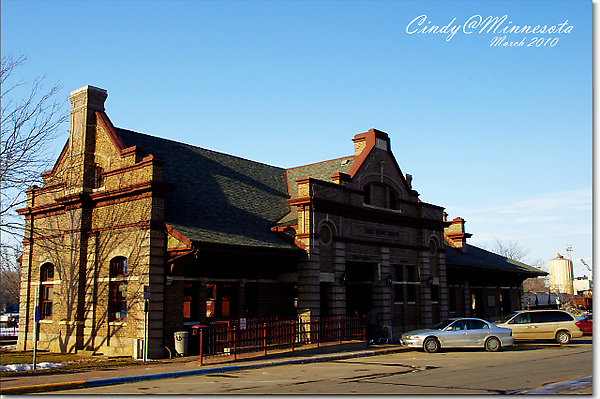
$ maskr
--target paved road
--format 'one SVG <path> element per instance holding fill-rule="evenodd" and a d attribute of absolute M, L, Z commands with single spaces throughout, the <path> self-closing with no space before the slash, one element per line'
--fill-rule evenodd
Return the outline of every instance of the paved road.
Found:
<path fill-rule="evenodd" d="M 173 379 L 140 382 L 120 385 L 64 391 L 70 394 L 311 394 L 454 394 L 567 393 L 592 394 L 592 339 L 581 339 L 564 346 L 547 343 L 522 345 L 496 353 L 474 350 L 463 351 L 451 350 L 436 354 L 427 354 L 420 351 L 412 351 L 376 356 L 301 365 L 289 365 Z"/>

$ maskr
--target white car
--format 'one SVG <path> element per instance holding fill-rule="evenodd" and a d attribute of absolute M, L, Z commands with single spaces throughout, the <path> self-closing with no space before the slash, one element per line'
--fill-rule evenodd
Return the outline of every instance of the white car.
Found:
<path fill-rule="evenodd" d="M 446 320 L 438 324 L 431 329 L 414 330 L 403 334 L 400 340 L 400 344 L 406 346 L 416 348 L 423 348 L 424 352 L 434 353 L 444 348 L 475 347 L 485 348 L 487 351 L 494 352 L 499 351 L 502 347 L 513 346 L 514 342 L 511 329 L 498 327 L 487 321 L 476 318 L 456 318 Z"/>

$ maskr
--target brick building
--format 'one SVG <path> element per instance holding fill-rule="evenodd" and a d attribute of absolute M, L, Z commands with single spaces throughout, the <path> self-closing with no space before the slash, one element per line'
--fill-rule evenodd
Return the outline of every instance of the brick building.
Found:
<path fill-rule="evenodd" d="M 162 358 L 165 346 L 173 347 L 173 333 L 192 325 L 228 318 L 281 316 L 311 318 L 365 313 L 372 302 L 379 311 L 383 323 L 391 326 L 395 333 L 430 325 L 450 315 L 469 315 L 479 309 L 470 305 L 471 291 L 484 287 L 469 283 L 474 275 L 492 280 L 499 274 L 505 281 L 497 287 L 484 288 L 489 310 L 498 299 L 515 309 L 521 306 L 521 281 L 541 273 L 523 264 L 512 268 L 492 257 L 467 258 L 483 250 L 467 248 L 464 225 L 446 221 L 442 207 L 420 201 L 408 175 L 403 174 L 392 153 L 388 134 L 374 129 L 354 137 L 354 155 L 287 170 L 180 143 L 114 127 L 104 110 L 107 91 L 87 86 L 71 93 L 70 136 L 53 169 L 43 174 L 43 187 L 32 186 L 27 192 L 27 206 L 19 212 L 25 216 L 26 233 L 22 262 L 19 349 L 32 348 L 36 304 L 40 308 L 38 348 L 61 352 L 89 351 L 111 355 L 138 356 L 141 342 L 147 337 L 149 358 Z"/>

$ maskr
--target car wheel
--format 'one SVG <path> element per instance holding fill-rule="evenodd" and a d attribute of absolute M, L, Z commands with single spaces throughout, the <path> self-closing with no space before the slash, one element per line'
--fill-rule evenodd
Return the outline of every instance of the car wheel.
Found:
<path fill-rule="evenodd" d="M 500 350 L 501 348 L 501 344 L 498 338 L 494 337 L 490 337 L 485 343 L 485 349 L 489 352 L 496 352 Z"/>
<path fill-rule="evenodd" d="M 556 342 L 557 342 L 562 345 L 567 344 L 570 342 L 571 337 L 569 333 L 565 331 L 559 331 L 556 336 Z"/>
<path fill-rule="evenodd" d="M 435 353 L 439 351 L 440 347 L 439 341 L 436 338 L 430 337 L 424 341 L 423 347 L 426 353 Z"/>

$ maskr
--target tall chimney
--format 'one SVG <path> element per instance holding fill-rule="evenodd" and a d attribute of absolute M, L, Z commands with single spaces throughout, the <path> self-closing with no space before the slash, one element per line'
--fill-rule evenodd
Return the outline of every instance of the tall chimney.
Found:
<path fill-rule="evenodd" d="M 96 125 L 96 111 L 104 112 L 104 103 L 107 97 L 107 91 L 93 86 L 88 85 L 70 93 L 69 99 L 71 103 L 70 118 L 69 153 L 72 165 L 79 165 L 72 170 L 73 174 L 69 178 L 74 186 L 78 186 L 82 188 L 89 186 L 90 177 L 88 175 L 93 172 L 89 166 L 93 165 L 94 161 Z"/>

